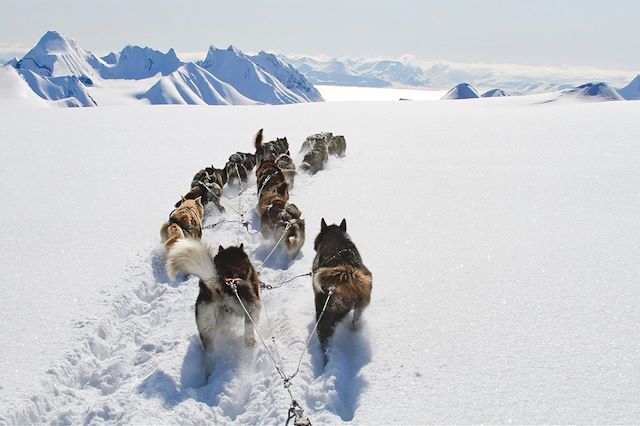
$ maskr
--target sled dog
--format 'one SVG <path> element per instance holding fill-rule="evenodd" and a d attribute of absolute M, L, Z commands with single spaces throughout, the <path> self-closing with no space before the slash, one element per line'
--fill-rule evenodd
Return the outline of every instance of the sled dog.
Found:
<path fill-rule="evenodd" d="M 314 242 L 315 256 L 312 269 L 316 311 L 316 320 L 320 319 L 317 332 L 326 365 L 328 344 L 337 324 L 352 310 L 354 311 L 351 326 L 355 328 L 359 328 L 362 312 L 369 305 L 372 288 L 372 274 L 363 263 L 359 252 L 347 233 L 346 222 L 344 218 L 339 225 L 328 225 L 323 218 L 321 224 L 321 230 Z M 321 313 L 329 295 L 330 288 L 334 288 L 334 292 L 329 300 L 325 311 L 320 320 Z"/>
<path fill-rule="evenodd" d="M 161 227 L 161 239 L 164 244 L 172 237 L 179 233 L 172 225 L 176 225 L 180 228 L 184 235 L 190 238 L 200 240 L 202 232 L 202 224 L 204 213 L 204 208 L 200 196 L 195 199 L 188 199 L 182 198 L 177 207 L 170 213 L 169 218 Z"/>
<path fill-rule="evenodd" d="M 246 183 L 249 175 L 256 165 L 256 157 L 254 154 L 237 152 L 229 157 L 229 161 L 225 164 L 225 170 L 228 177 L 228 185 L 239 185 L 242 183 Z"/>
<path fill-rule="evenodd" d="M 213 202 L 220 212 L 226 211 L 219 201 L 223 194 L 223 187 L 227 180 L 227 174 L 225 169 L 217 169 L 212 166 L 201 170 L 195 174 L 191 184 L 191 190 L 182 198 L 189 199 L 194 199 L 200 197 L 204 205 Z M 180 204 L 181 200 L 176 205 L 177 208 Z"/>

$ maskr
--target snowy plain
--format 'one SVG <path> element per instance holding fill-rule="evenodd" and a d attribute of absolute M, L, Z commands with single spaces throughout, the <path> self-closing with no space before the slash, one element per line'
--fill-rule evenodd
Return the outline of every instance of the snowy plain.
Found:
<path fill-rule="evenodd" d="M 233 151 L 251 151 L 251 137 L 263 127 L 267 138 L 286 135 L 295 154 L 307 135 L 325 130 L 346 135 L 347 155 L 313 177 L 300 176 L 290 195 L 307 220 L 307 241 L 300 256 L 285 270 L 267 263 L 262 271 L 263 280 L 272 282 L 309 271 L 313 255 L 313 241 L 323 216 L 331 223 L 346 217 L 350 234 L 374 277 L 373 301 L 364 315 L 364 329 L 354 334 L 347 327 L 337 330 L 330 362 L 323 373 L 315 338 L 291 389 L 314 424 L 531 423 L 640 423 L 639 261 L 640 245 L 640 149 L 636 135 L 640 102 L 552 102 L 540 95 L 463 101 L 335 102 L 278 106 L 107 106 L 100 108 L 50 108 L 0 101 L 0 194 L 4 200 L 0 261 L 4 279 L 1 290 L 0 423 L 127 424 L 171 423 L 284 424 L 289 399 L 263 348 L 249 350 L 241 346 L 239 326 L 219 350 L 217 367 L 209 381 L 205 380 L 193 311 L 198 286 L 193 279 L 170 282 L 163 269 L 158 230 L 180 194 L 185 192 L 193 174 L 207 164 L 222 165 Z M 313 324 L 314 310 L 310 280 L 300 279 L 263 295 L 286 370 L 293 371 Z M 259 266 L 265 250 L 260 239 L 229 223 L 203 235 L 213 246 L 245 241 Z M 228 201 L 250 209 L 256 199 L 228 192 Z M 217 223 L 219 216 L 210 210 L 205 224 Z M 259 329 L 270 337 L 270 329 L 264 318 Z"/>

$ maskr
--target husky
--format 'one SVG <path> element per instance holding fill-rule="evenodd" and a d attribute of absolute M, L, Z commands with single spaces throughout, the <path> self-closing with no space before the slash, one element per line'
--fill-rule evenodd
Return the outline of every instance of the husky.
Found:
<path fill-rule="evenodd" d="M 223 187 L 227 180 L 227 174 L 225 169 L 216 169 L 213 165 L 197 172 L 193 177 L 190 190 L 186 195 L 181 198 L 186 199 L 194 199 L 200 197 L 205 205 L 212 202 L 222 214 L 225 210 L 219 201 L 223 194 Z M 180 201 L 174 206 L 178 207 L 182 201 Z"/>
<path fill-rule="evenodd" d="M 328 160 L 328 153 L 326 140 L 322 138 L 319 138 L 314 140 L 312 144 L 310 144 L 311 149 L 305 154 L 302 162 L 299 167 L 299 169 L 313 175 L 324 168 Z"/>
<path fill-rule="evenodd" d="M 347 228 L 345 219 L 338 225 L 327 225 L 323 217 L 321 221 L 321 230 L 314 242 L 315 256 L 312 269 L 316 311 L 316 320 L 319 321 L 317 331 L 319 340 L 323 353 L 325 365 L 327 361 L 328 345 L 338 323 L 345 318 L 350 311 L 354 310 L 351 326 L 355 329 L 359 328 L 363 310 L 369 305 L 372 288 L 372 275 L 368 268 L 364 265 L 359 252 L 347 233 Z M 331 288 L 334 288 L 333 293 L 327 304 L 327 300 Z M 326 310 L 321 314 L 326 303 Z"/>
<path fill-rule="evenodd" d="M 161 227 L 161 239 L 164 244 L 171 238 L 178 239 L 180 233 L 172 225 L 177 225 L 181 230 L 185 237 L 198 240 L 202 237 L 202 225 L 204 214 L 204 207 L 201 201 L 201 196 L 194 199 L 186 199 L 183 197 L 176 208 L 170 213 L 169 218 Z M 175 238 L 177 234 L 178 238 Z"/>
<path fill-rule="evenodd" d="M 301 212 L 295 204 L 278 200 L 271 203 L 261 216 L 261 231 L 264 238 L 272 239 L 277 242 L 280 249 L 287 254 L 289 260 L 292 260 L 300 251 L 305 241 L 305 220 L 301 218 Z"/>
<path fill-rule="evenodd" d="M 255 346 L 256 342 L 252 322 L 245 312 L 245 308 L 256 324 L 258 324 L 261 306 L 259 290 L 260 283 L 258 275 L 244 249 L 244 245 L 227 247 L 219 246 L 217 254 L 212 255 L 208 247 L 197 241 L 184 239 L 175 243 L 170 249 L 167 256 L 167 271 L 172 280 L 179 271 L 199 277 L 199 293 L 197 297 L 195 308 L 196 325 L 206 354 L 212 355 L 214 347 L 214 337 L 217 331 L 225 327 L 224 320 L 230 316 L 244 317 L 244 338 L 247 346 Z M 207 371 L 211 373 L 211 365 L 207 363 Z M 233 289 L 237 289 L 237 296 Z"/>
<path fill-rule="evenodd" d="M 263 161 L 275 161 L 279 155 L 289 152 L 289 146 L 286 138 L 278 138 L 274 141 L 263 143 L 263 129 L 260 129 L 256 135 L 254 142 L 255 149 L 256 163 L 259 168 Z"/>
<path fill-rule="evenodd" d="M 286 153 L 278 155 L 275 161 L 275 163 L 281 170 L 284 175 L 286 181 L 289 189 L 293 187 L 296 173 L 297 175 L 295 164 L 292 159 L 288 150 Z"/>
<path fill-rule="evenodd" d="M 237 152 L 229 157 L 229 161 L 225 164 L 225 169 L 228 179 L 227 181 L 229 185 L 239 185 L 242 183 L 246 183 L 249 175 L 256 165 L 256 157 L 254 154 Z"/>
<path fill-rule="evenodd" d="M 344 157 L 346 150 L 346 141 L 344 136 L 339 135 L 337 136 L 332 136 L 329 140 L 327 148 L 328 150 L 328 154 L 338 157 Z"/>

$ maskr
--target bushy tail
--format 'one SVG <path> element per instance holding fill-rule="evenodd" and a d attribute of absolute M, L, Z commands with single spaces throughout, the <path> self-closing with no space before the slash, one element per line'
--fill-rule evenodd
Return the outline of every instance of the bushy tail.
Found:
<path fill-rule="evenodd" d="M 372 281 L 372 276 L 361 269 L 348 265 L 339 265 L 334 267 L 323 267 L 318 269 L 314 275 L 314 281 L 320 284 L 324 292 L 329 286 L 343 286 L 344 290 L 358 294 L 366 295 L 371 293 Z"/>
<path fill-rule="evenodd" d="M 254 145 L 256 149 L 257 149 L 262 146 L 263 138 L 263 129 L 260 129 L 256 135 L 255 138 Z"/>
<path fill-rule="evenodd" d="M 182 272 L 197 276 L 206 284 L 213 286 L 217 281 L 217 275 L 211 254 L 208 248 L 199 241 L 186 238 L 178 241 L 171 247 L 167 255 L 167 261 L 166 265 L 169 276 L 173 279 L 178 272 Z"/>

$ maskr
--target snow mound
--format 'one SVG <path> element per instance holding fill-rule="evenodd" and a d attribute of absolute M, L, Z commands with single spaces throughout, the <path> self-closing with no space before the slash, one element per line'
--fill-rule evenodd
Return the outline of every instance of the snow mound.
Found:
<path fill-rule="evenodd" d="M 576 87 L 572 89 L 565 90 L 562 94 L 564 96 L 571 96 L 582 99 L 588 100 L 605 101 L 624 100 L 624 99 L 617 90 L 609 86 L 603 82 L 597 83 L 587 83 Z"/>
<path fill-rule="evenodd" d="M 485 98 L 490 97 L 504 97 L 509 96 L 511 95 L 507 92 L 501 89 L 496 88 L 488 91 L 482 94 L 481 97 Z"/>
<path fill-rule="evenodd" d="M 151 77 L 159 73 L 166 76 L 177 70 L 183 63 L 177 56 L 173 48 L 165 53 L 146 47 L 128 45 L 119 53 L 111 53 L 102 58 L 102 63 L 100 69 L 102 77 L 108 79 L 126 79 L 137 80 Z"/>
<path fill-rule="evenodd" d="M 467 99 L 478 98 L 480 97 L 478 93 L 470 84 L 466 83 L 461 83 L 456 86 L 450 90 L 444 95 L 442 99 L 448 100 L 463 99 Z"/>
<path fill-rule="evenodd" d="M 283 57 L 262 51 L 255 55 L 248 58 L 264 71 L 275 77 L 288 89 L 304 98 L 308 101 L 323 101 L 322 95 L 318 91 L 293 65 L 286 61 Z"/>
<path fill-rule="evenodd" d="M 637 75 L 628 85 L 618 90 L 618 92 L 624 99 L 629 100 L 640 100 L 640 75 Z"/>
<path fill-rule="evenodd" d="M 29 70 L 22 70 L 22 74 L 26 81 L 34 92 L 43 99 L 56 102 L 59 106 L 76 107 L 98 106 L 97 104 L 88 92 L 85 86 L 79 77 L 73 75 L 54 77 L 45 77 Z"/>
<path fill-rule="evenodd" d="M 75 76 L 81 78 L 87 82 L 90 82 L 99 76 L 91 63 L 95 64 L 99 63 L 99 59 L 92 54 L 80 48 L 75 40 L 69 39 L 62 36 L 57 32 L 53 31 L 48 31 L 33 48 L 22 57 L 15 66 L 22 71 L 31 71 L 39 75 L 47 77 L 70 76 Z"/>
<path fill-rule="evenodd" d="M 151 104 L 172 104 L 195 105 L 239 105 L 256 104 L 258 103 L 242 95 L 232 86 L 222 81 L 203 68 L 194 63 L 187 63 L 168 76 L 162 78 L 140 97 L 149 100 Z"/>
<path fill-rule="evenodd" d="M 45 102 L 34 93 L 24 79 L 19 74 L 16 69 L 9 65 L 0 66 L 0 103 L 15 103 L 25 105 L 44 106 Z"/>
<path fill-rule="evenodd" d="M 298 103 L 307 101 L 304 97 L 291 91 L 275 77 L 264 71 L 239 50 L 231 45 L 227 50 L 218 49 L 211 45 L 203 63 L 202 67 L 219 79 L 229 84 L 246 97 L 262 103 L 271 104 L 285 104 Z"/>

